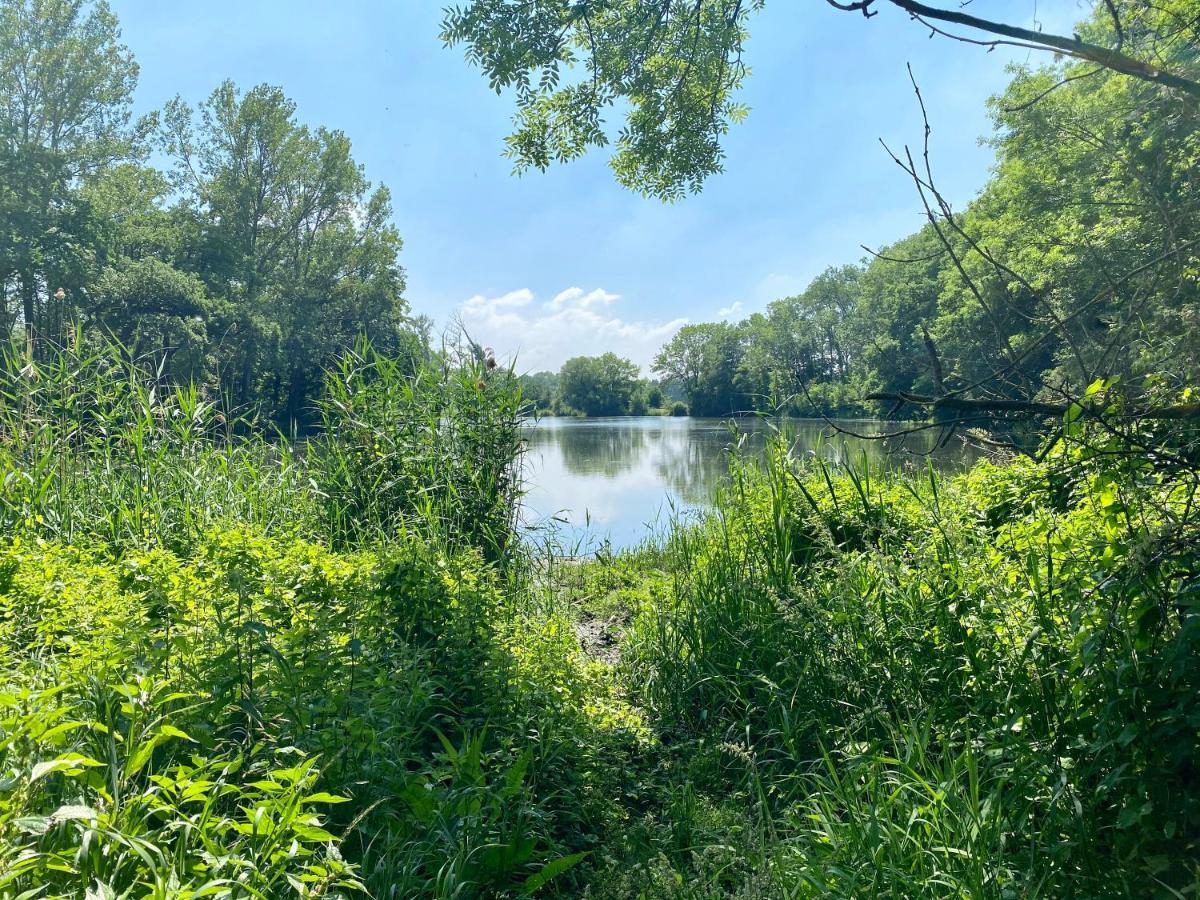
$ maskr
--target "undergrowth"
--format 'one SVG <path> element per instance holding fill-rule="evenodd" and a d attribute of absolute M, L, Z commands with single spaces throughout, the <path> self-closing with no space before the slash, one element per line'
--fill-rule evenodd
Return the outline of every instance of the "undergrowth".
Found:
<path fill-rule="evenodd" d="M 0 374 L 0 897 L 496 897 L 534 894 L 615 898 L 1194 896 L 1197 892 L 1198 583 L 1194 475 L 1070 436 L 1041 462 L 981 463 L 965 475 L 905 474 L 792 459 L 781 437 L 761 460 L 737 458 L 711 513 L 633 552 L 576 560 L 538 557 L 518 538 L 521 401 L 515 378 L 470 354 L 409 370 L 362 347 L 330 375 L 319 437 L 299 447 L 263 433 L 193 390 L 171 388 L 114 349 L 67 351 L 34 366 L 10 356 Z M 612 645 L 600 659 L 580 648 L 581 632 L 600 622 Z"/>
<path fill-rule="evenodd" d="M 703 527 L 673 532 L 664 549 L 671 589 L 636 604 L 623 649 L 622 674 L 674 759 L 662 826 L 641 847 L 639 874 L 621 874 L 625 884 L 653 884 L 647 896 L 893 897 L 1192 896 L 1197 892 L 1200 824 L 1195 762 L 1199 758 L 1200 537 L 1194 516 L 1195 478 L 1188 470 L 1167 474 L 1146 462 L 1072 440 L 1040 462 L 981 463 L 964 476 L 909 475 L 794 461 L 780 439 L 762 462 L 735 459 L 730 481 Z M 709 832 L 685 848 L 672 837 L 683 818 Z"/>

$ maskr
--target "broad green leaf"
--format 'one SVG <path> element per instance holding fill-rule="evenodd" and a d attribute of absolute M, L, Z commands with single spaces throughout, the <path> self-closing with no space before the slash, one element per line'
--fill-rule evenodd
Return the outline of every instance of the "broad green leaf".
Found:
<path fill-rule="evenodd" d="M 540 870 L 527 878 L 523 885 L 523 893 L 532 894 L 557 876 L 567 871 L 585 859 L 590 854 L 587 852 L 580 852 L 556 859 L 548 863 Z"/>

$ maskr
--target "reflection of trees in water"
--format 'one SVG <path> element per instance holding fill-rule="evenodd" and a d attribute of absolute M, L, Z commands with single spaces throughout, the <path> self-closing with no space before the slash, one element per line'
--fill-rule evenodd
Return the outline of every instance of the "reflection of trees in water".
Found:
<path fill-rule="evenodd" d="M 612 478 L 637 466 L 646 447 L 646 433 L 644 429 L 613 422 L 593 425 L 557 427 L 531 430 L 531 447 L 555 447 L 561 455 L 565 469 L 572 474 L 581 476 L 596 475 Z"/>
<path fill-rule="evenodd" d="M 979 454 L 955 438 L 945 446 L 938 446 L 944 434 L 940 429 L 927 429 L 884 440 L 873 440 L 866 437 L 902 430 L 904 426 L 893 423 L 875 422 L 846 423 L 846 428 L 864 436 L 859 438 L 838 433 L 824 422 L 791 420 L 782 426 L 790 438 L 793 456 L 801 459 L 816 456 L 836 464 L 890 468 L 923 467 L 930 458 L 939 469 L 954 469 L 974 461 Z M 761 456 L 772 428 L 762 420 L 746 420 L 737 424 L 744 435 L 742 451 L 751 456 Z M 726 461 L 723 456 L 713 471 L 717 477 L 726 471 Z M 728 447 L 729 439 L 723 435 L 718 447 Z"/>
<path fill-rule="evenodd" d="M 729 448 L 737 438 L 722 422 L 691 420 L 660 423 L 608 421 L 531 429 L 528 435 L 531 449 L 559 453 L 565 472 L 577 476 L 601 476 L 612 479 L 645 466 L 686 505 L 703 505 L 709 502 L 714 488 L 728 470 Z M 892 440 L 859 440 L 833 432 L 825 423 L 814 421 L 790 421 L 785 428 L 793 440 L 793 453 L 800 458 L 816 454 L 830 462 L 895 468 L 908 465 L 923 466 L 931 453 L 936 465 L 953 468 L 974 456 L 957 441 L 936 451 L 941 432 L 935 428 Z M 762 420 L 744 420 L 738 423 L 743 452 L 751 456 L 761 455 L 771 428 Z M 857 422 L 847 426 L 863 434 L 879 434 L 896 428 L 890 423 Z"/>
<path fill-rule="evenodd" d="M 727 473 L 731 436 L 725 431 L 681 431 L 676 435 L 669 435 L 672 439 L 664 440 L 662 450 L 655 462 L 656 474 L 687 505 L 703 505 L 710 501 L 713 490 L 721 477 Z"/>

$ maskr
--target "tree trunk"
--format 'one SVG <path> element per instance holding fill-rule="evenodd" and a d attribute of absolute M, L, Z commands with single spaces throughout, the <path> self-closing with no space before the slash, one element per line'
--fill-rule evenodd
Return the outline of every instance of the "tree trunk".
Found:
<path fill-rule="evenodd" d="M 298 434 L 301 424 L 300 419 L 307 390 L 307 374 L 302 367 L 293 365 L 291 369 L 286 409 L 286 417 L 290 433 Z"/>

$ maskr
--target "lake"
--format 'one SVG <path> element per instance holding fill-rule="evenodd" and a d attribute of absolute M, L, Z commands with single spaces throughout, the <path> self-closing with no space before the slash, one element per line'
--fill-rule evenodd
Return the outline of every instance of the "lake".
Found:
<path fill-rule="evenodd" d="M 555 529 L 569 548 L 594 549 L 606 539 L 617 549 L 639 543 L 653 527 L 666 525 L 672 509 L 686 513 L 704 508 L 710 501 L 715 487 L 725 474 L 732 437 L 728 420 L 684 417 L 645 416 L 583 419 L 548 416 L 527 427 L 528 451 L 525 463 L 526 493 L 522 517 L 528 527 Z M 888 441 L 856 439 L 838 435 L 822 420 L 788 420 L 798 454 L 819 452 L 831 460 L 860 459 L 897 466 L 925 466 L 929 458 L 941 470 L 964 468 L 980 455 L 955 438 L 946 447 L 934 449 L 941 432 L 934 428 Z M 769 426 L 763 419 L 742 419 L 735 422 L 750 447 L 762 448 Z M 881 434 L 902 427 L 892 422 L 858 421 L 841 424 L 865 434 Z"/>

